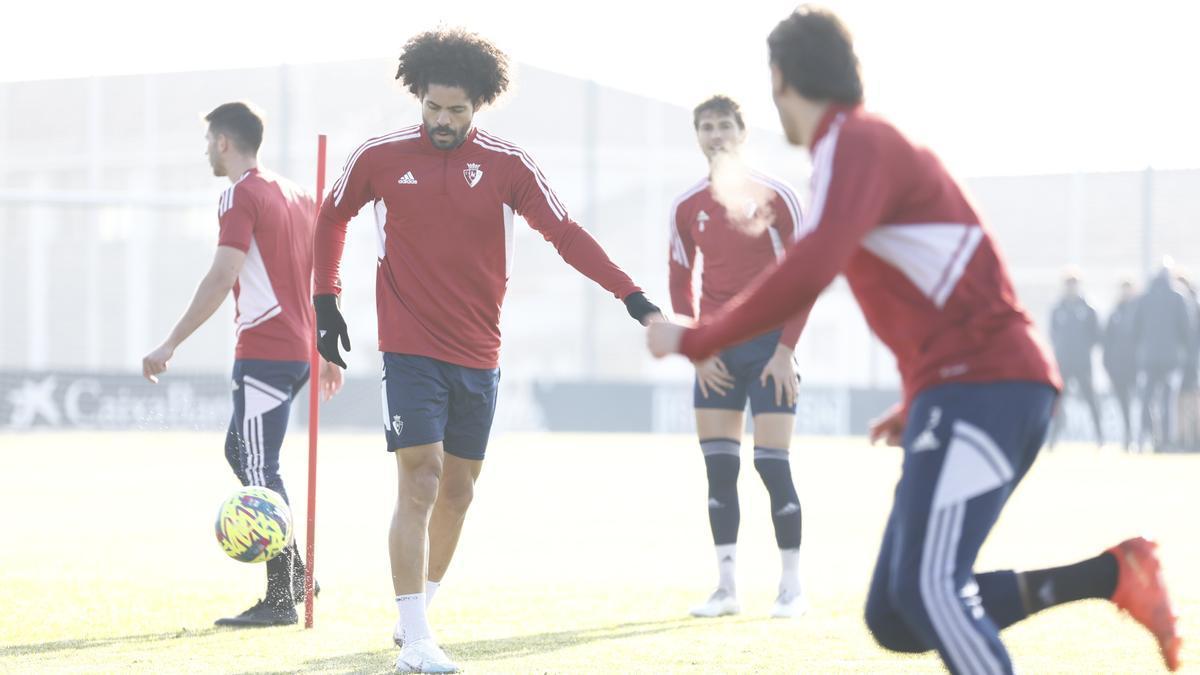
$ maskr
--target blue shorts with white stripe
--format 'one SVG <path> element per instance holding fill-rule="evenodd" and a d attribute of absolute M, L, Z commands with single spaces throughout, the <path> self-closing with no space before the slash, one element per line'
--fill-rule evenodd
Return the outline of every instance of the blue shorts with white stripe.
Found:
<path fill-rule="evenodd" d="M 904 456 L 901 476 L 868 596 L 865 620 L 880 645 L 893 651 L 920 652 L 937 649 L 951 673 L 1012 673 L 1012 666 L 998 631 L 1025 616 L 1013 571 L 974 574 L 974 559 L 1014 488 L 1031 466 L 1044 441 L 1058 393 L 1049 385 L 1031 382 L 951 383 L 919 393 L 910 409 L 903 440 Z"/>

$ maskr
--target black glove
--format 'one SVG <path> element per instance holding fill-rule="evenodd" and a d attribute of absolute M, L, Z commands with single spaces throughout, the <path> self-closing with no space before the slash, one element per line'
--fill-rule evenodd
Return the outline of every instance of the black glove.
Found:
<path fill-rule="evenodd" d="M 337 296 L 330 294 L 313 296 L 313 302 L 316 314 L 317 332 L 317 349 L 321 356 L 327 361 L 343 368 L 347 367 L 338 350 L 338 343 L 339 337 L 343 349 L 350 351 L 350 343 L 346 324 L 338 306 Z"/>
<path fill-rule="evenodd" d="M 627 296 L 623 301 L 631 317 L 638 321 L 641 325 L 647 325 L 646 319 L 656 313 L 661 315 L 661 309 L 648 300 L 643 292 L 639 291 Z"/>

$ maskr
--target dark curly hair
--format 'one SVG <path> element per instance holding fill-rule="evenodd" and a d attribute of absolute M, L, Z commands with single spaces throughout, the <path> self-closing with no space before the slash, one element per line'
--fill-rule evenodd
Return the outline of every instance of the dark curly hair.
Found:
<path fill-rule="evenodd" d="M 444 28 L 421 33 L 411 38 L 404 46 L 396 76 L 412 94 L 421 98 L 432 84 L 461 87 L 477 106 L 493 103 L 510 85 L 508 57 L 495 44 L 479 35 L 460 28 Z"/>
<path fill-rule="evenodd" d="M 863 89 L 859 63 L 849 31 L 836 15 L 825 9 L 804 4 L 778 24 L 767 38 L 771 62 L 778 66 L 786 83 L 794 88 L 804 97 L 813 100 L 826 100 L 848 104 L 857 104 L 863 101 Z"/>

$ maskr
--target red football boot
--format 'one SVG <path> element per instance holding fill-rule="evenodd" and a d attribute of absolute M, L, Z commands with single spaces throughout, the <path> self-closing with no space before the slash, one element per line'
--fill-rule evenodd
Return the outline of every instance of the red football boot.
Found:
<path fill-rule="evenodd" d="M 1150 631 L 1158 641 L 1164 662 L 1170 671 L 1176 671 L 1179 666 L 1179 654 L 1182 641 L 1176 631 L 1176 616 L 1172 610 L 1156 553 L 1157 543 L 1140 537 L 1125 541 L 1107 550 L 1116 558 L 1118 565 L 1117 585 L 1111 599 L 1115 604 Z"/>

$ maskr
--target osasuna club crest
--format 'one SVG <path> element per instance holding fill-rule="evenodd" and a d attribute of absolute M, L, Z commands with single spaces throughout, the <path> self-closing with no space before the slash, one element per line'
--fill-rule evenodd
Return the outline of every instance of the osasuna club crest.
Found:
<path fill-rule="evenodd" d="M 478 163 L 468 163 L 463 172 L 464 177 L 468 185 L 473 188 L 479 183 L 483 176 L 483 171 Z"/>

